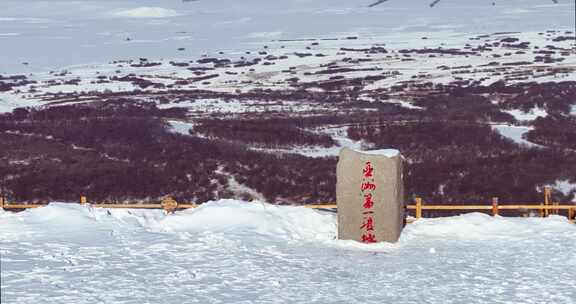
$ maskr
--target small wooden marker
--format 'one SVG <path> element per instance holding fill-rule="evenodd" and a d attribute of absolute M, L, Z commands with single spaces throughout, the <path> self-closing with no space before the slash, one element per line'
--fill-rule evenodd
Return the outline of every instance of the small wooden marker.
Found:
<path fill-rule="evenodd" d="M 80 201 L 79 201 L 81 205 L 83 205 L 87 203 L 87 197 L 83 195 L 81 196 L 80 197 Z"/>
<path fill-rule="evenodd" d="M 0 209 L 3 209 L 4 207 L 4 197 L 2 196 L 0 196 Z"/>
<path fill-rule="evenodd" d="M 178 204 L 174 199 L 169 196 L 166 196 L 161 202 L 162 209 L 163 208 L 166 212 L 167 214 L 174 213 L 178 205 Z"/>

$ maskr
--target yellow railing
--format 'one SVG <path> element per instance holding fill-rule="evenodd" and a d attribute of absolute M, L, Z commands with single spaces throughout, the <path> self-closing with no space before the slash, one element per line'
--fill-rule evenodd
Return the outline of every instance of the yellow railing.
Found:
<path fill-rule="evenodd" d="M 91 203 L 90 206 L 98 208 L 116 208 L 139 209 L 163 209 L 171 213 L 178 209 L 183 209 L 196 208 L 198 205 L 194 203 L 178 203 L 170 197 L 166 197 L 159 203 L 154 204 L 142 203 Z M 4 198 L 0 197 L 0 208 L 5 209 L 24 209 L 37 208 L 47 206 L 46 204 L 36 204 L 14 203 L 10 203 L 6 202 Z M 87 196 L 81 196 L 79 200 L 79 204 L 88 204 Z"/>
<path fill-rule="evenodd" d="M 552 202 L 551 192 L 551 188 L 547 186 L 544 189 L 544 201 L 538 204 L 524 203 L 510 203 L 503 205 L 499 204 L 499 200 L 498 197 L 493 197 L 490 205 L 488 204 L 434 204 L 424 205 L 422 198 L 416 197 L 414 205 L 406 205 L 406 208 L 414 211 L 416 219 L 422 218 L 422 211 L 426 210 L 447 211 L 474 210 L 478 211 L 483 210 L 489 210 L 493 216 L 499 215 L 499 210 L 516 210 L 520 211 L 527 210 L 538 210 L 541 217 L 546 217 L 551 214 L 559 214 L 559 210 L 567 210 L 567 218 L 575 223 L 576 209 L 576 204 L 563 204 L 556 202 Z"/>
<path fill-rule="evenodd" d="M 418 197 L 415 200 L 414 204 L 405 204 L 406 210 L 414 210 L 415 219 L 423 218 L 423 210 L 446 211 L 490 211 L 493 216 L 498 216 L 501 210 L 516 210 L 520 211 L 533 210 L 538 210 L 541 217 L 546 217 L 551 214 L 559 214 L 561 210 L 566 210 L 566 214 L 569 220 L 576 222 L 576 204 L 563 204 L 552 202 L 550 188 L 546 187 L 544 193 L 544 201 L 538 204 L 524 203 L 512 203 L 501 205 L 497 197 L 492 198 L 491 204 L 424 204 L 423 199 Z M 130 203 L 126 204 L 98 203 L 89 204 L 93 207 L 104 208 L 154 209 L 163 209 L 168 213 L 172 213 L 178 209 L 184 209 L 195 208 L 200 206 L 194 203 L 178 203 L 170 197 L 165 197 L 160 203 L 154 204 L 150 204 Z M 8 203 L 0 196 L 0 208 L 7 209 L 21 209 L 36 208 L 46 206 L 41 204 Z M 333 203 L 315 204 L 303 205 L 307 208 L 318 209 L 337 209 L 337 205 Z M 88 203 L 86 196 L 81 196 L 79 200 L 80 205 Z"/>
<path fill-rule="evenodd" d="M 473 210 L 479 211 L 484 210 L 490 210 L 493 216 L 499 215 L 499 210 L 538 210 L 541 217 L 545 217 L 551 214 L 559 214 L 559 210 L 567 210 L 567 215 L 570 220 L 574 220 L 576 212 L 576 205 L 572 204 L 566 204 L 554 203 L 547 205 L 543 203 L 539 204 L 531 204 L 525 203 L 501 205 L 497 203 L 497 200 L 490 205 L 489 204 L 483 205 L 478 204 L 470 205 L 446 205 L 442 204 L 428 205 L 423 204 L 421 199 L 417 198 L 416 200 L 416 204 L 412 205 L 406 205 L 407 209 L 415 210 L 415 218 L 422 218 L 422 211 L 425 210 L 448 211 Z"/>
<path fill-rule="evenodd" d="M 90 206 L 98 208 L 115 208 L 138 209 L 163 209 L 167 211 L 172 212 L 177 209 L 186 209 L 199 207 L 199 205 L 195 203 L 178 203 L 168 197 L 157 203 L 90 203 Z M 5 209 L 29 209 L 47 206 L 46 204 L 38 204 L 16 203 L 9 203 L 0 196 L 0 208 Z M 302 205 L 307 208 L 318 209 L 337 209 L 337 204 L 308 204 L 310 205 Z M 88 202 L 86 196 L 81 196 L 79 200 L 79 204 L 87 204 Z"/>

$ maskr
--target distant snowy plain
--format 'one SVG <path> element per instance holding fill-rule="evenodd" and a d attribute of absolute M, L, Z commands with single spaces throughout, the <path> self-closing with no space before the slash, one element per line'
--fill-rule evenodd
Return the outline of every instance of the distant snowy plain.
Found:
<path fill-rule="evenodd" d="M 0 246 L 2 277 L 2 303 L 455 303 L 576 303 L 576 226 L 556 215 L 546 219 L 490 217 L 479 212 L 455 217 L 420 220 L 407 226 L 399 242 L 370 245 L 336 240 L 337 223 L 334 213 L 294 207 L 225 200 L 206 204 L 197 209 L 178 212 L 167 217 L 162 211 L 144 210 L 95 209 L 88 206 L 53 204 L 48 207 L 16 213 L 0 212 Z"/>
<path fill-rule="evenodd" d="M 558 0 L 558 5 L 549 0 L 442 0 L 433 8 L 429 7 L 431 0 L 391 0 L 374 7 L 367 7 L 375 0 L 245 0 L 241 2 L 230 0 L 206 0 L 192 1 L 170 0 L 122 0 L 110 1 L 88 0 L 73 1 L 69 0 L 50 1 L 44 0 L 1 0 L 0 5 L 0 73 L 40 72 L 78 64 L 105 63 L 115 60 L 144 57 L 156 59 L 187 58 L 224 51 L 228 54 L 258 49 L 262 43 L 285 39 L 328 38 L 350 35 L 382 41 L 383 36 L 390 47 L 416 47 L 427 42 L 407 37 L 418 33 L 434 37 L 444 35 L 448 44 L 454 37 L 498 32 L 521 31 L 541 31 L 549 29 L 574 28 L 574 1 Z"/>

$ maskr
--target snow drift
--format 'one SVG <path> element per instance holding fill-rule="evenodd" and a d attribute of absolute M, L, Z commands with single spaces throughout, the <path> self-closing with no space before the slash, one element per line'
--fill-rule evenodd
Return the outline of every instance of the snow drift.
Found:
<path fill-rule="evenodd" d="M 18 213 L 0 212 L 0 246 L 2 273 L 2 303 L 179 303 L 390 303 L 478 303 L 495 302 L 518 303 L 574 303 L 576 275 L 572 270 L 576 265 L 576 227 L 561 217 L 523 219 L 496 217 L 475 213 L 455 217 L 420 220 L 407 226 L 399 243 L 369 245 L 336 240 L 336 218 L 334 213 L 311 210 L 306 208 L 222 200 L 167 216 L 160 210 L 99 209 L 79 205 L 59 204 Z"/>

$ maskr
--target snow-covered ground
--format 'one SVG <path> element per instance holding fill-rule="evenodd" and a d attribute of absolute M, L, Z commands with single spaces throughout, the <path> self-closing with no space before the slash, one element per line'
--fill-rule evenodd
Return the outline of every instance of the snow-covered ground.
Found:
<path fill-rule="evenodd" d="M 501 1 L 443 0 L 431 9 L 428 4 L 433 1 L 411 0 L 392 0 L 371 8 L 367 7 L 375 0 L 247 0 L 240 2 L 232 0 L 207 1 L 127 0 L 108 1 L 92 0 L 55 0 L 2 0 L 0 4 L 0 44 L 2 48 L 0 59 L 0 72 L 14 73 L 44 70 L 77 64 L 104 63 L 112 60 L 143 57 L 156 58 L 182 58 L 220 51 L 231 53 L 250 48 L 257 49 L 258 45 L 252 44 L 272 40 L 299 39 L 322 36 L 328 38 L 353 35 L 388 36 L 396 35 L 402 38 L 407 33 L 432 35 L 436 32 L 452 32 L 452 36 L 516 31 L 534 31 L 574 27 L 573 1 L 560 0 L 555 4 L 548 0 L 511 0 Z M 424 40 L 390 39 L 401 46 L 419 47 L 414 43 L 426 44 Z"/>
<path fill-rule="evenodd" d="M 554 189 L 558 190 L 565 195 L 568 195 L 573 192 L 576 192 L 576 183 L 571 182 L 568 180 L 557 180 L 553 185 L 549 185 Z M 573 202 L 576 202 L 576 196 L 573 200 Z"/>
<path fill-rule="evenodd" d="M 173 120 L 171 120 L 167 122 L 170 128 L 169 131 L 175 133 L 183 135 L 190 135 L 190 130 L 192 130 L 194 126 L 194 124 L 190 122 L 186 122 Z"/>
<path fill-rule="evenodd" d="M 160 211 L 92 209 L 86 206 L 58 204 L 19 213 L 0 212 L 0 246 L 2 274 L 2 303 L 576 303 L 576 241 L 576 226 L 557 216 L 544 219 L 491 217 L 477 213 L 455 217 L 420 220 L 407 226 L 398 244 L 366 245 L 354 242 L 336 240 L 336 219 L 333 213 L 312 210 L 301 207 L 276 206 L 227 200 L 208 203 L 197 209 L 178 212 L 167 217 Z"/>
<path fill-rule="evenodd" d="M 150 81 L 146 93 L 198 89 L 229 93 L 247 92 L 254 89 L 292 89 L 294 85 L 317 84 L 338 77 L 345 79 L 373 76 L 375 80 L 367 81 L 364 89 L 370 91 L 389 87 L 414 79 L 446 85 L 458 79 L 472 79 L 486 86 L 506 78 L 510 83 L 576 80 L 575 57 L 569 55 L 574 43 L 568 36 L 573 35 L 574 2 L 561 0 L 556 4 L 543 0 L 513 0 L 503 1 L 443 0 L 433 8 L 421 0 L 394 0 L 369 8 L 370 0 L 284 0 L 272 4 L 266 0 L 247 0 L 240 3 L 231 0 L 205 1 L 118 0 L 114 1 L 28 0 L 24 6 L 20 0 L 0 1 L 0 75 L 23 74 L 29 82 L 0 93 L 0 114 L 16 107 L 52 102 L 73 103 L 90 100 L 90 96 L 83 96 L 79 100 L 63 94 L 130 92 L 141 89 L 130 77 Z M 205 99 L 201 100 L 172 99 L 161 107 L 188 107 L 191 113 L 233 114 L 251 112 L 326 112 L 329 107 L 313 101 L 293 100 L 270 104 L 260 101 Z M 411 49 L 430 50 L 439 48 L 446 50 L 454 48 L 474 55 L 458 55 L 405 53 Z M 529 120 L 546 115 L 545 109 L 536 108 L 527 113 L 514 108 L 508 111 L 520 120 Z M 541 51 L 549 46 L 554 48 L 558 62 L 547 63 L 532 62 Z M 414 110 L 423 110 L 407 100 L 393 98 L 379 101 Z M 523 52 L 516 46 L 509 46 L 503 39 L 531 44 Z M 209 58 L 229 59 L 229 64 L 198 63 Z M 363 92 L 361 100 L 375 101 L 369 92 Z M 377 50 L 371 54 L 359 50 L 378 46 Z M 207 73 L 199 72 L 196 68 L 208 68 Z M 329 69 L 337 64 L 341 71 Z M 312 85 L 308 90 L 320 89 Z"/>
<path fill-rule="evenodd" d="M 496 131 L 503 136 L 510 139 L 516 143 L 520 145 L 525 145 L 531 147 L 538 147 L 539 145 L 533 143 L 525 139 L 525 134 L 534 129 L 532 127 L 520 126 L 516 126 L 505 124 L 496 124 L 492 125 L 492 129 Z"/>
<path fill-rule="evenodd" d="M 517 109 L 505 111 L 503 111 L 513 116 L 516 120 L 521 121 L 532 121 L 539 117 L 547 117 L 548 114 L 547 114 L 546 110 L 538 107 L 536 107 L 527 112 Z"/>
<path fill-rule="evenodd" d="M 337 145 L 331 147 L 309 146 L 303 146 L 283 149 L 279 148 L 274 149 L 268 148 L 252 148 L 253 150 L 262 151 L 273 153 L 284 153 L 297 154 L 309 157 L 319 158 L 324 157 L 334 157 L 339 155 L 340 151 L 343 147 L 349 148 L 355 150 L 365 150 L 371 148 L 371 144 L 362 141 L 350 140 L 347 135 L 348 126 L 329 126 L 320 128 L 316 131 L 320 134 L 330 135 Z"/>

